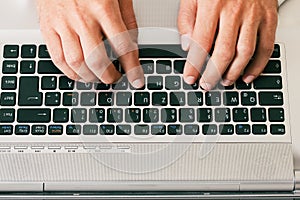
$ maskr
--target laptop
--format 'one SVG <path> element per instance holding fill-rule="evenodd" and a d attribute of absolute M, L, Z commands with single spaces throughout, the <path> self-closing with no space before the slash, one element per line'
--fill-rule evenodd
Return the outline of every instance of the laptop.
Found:
<path fill-rule="evenodd" d="M 78 192 L 79 198 L 81 193 L 88 192 L 122 192 L 129 196 L 128 192 L 169 192 L 168 195 L 183 192 L 187 197 L 190 192 L 203 192 L 198 197 L 230 197 L 223 194 L 234 192 L 238 194 L 264 194 L 296 197 L 300 174 L 295 170 L 292 144 L 300 142 L 293 140 L 291 133 L 289 99 L 287 83 L 287 65 L 285 44 L 277 41 L 272 57 L 262 75 L 253 84 L 246 84 L 239 80 L 231 87 L 218 86 L 210 92 L 205 92 L 197 85 L 186 85 L 182 78 L 183 67 L 186 60 L 186 52 L 181 51 L 179 36 L 176 28 L 178 1 L 157 1 L 161 6 L 155 7 L 157 15 L 151 14 L 154 1 L 135 1 L 135 8 L 140 29 L 139 36 L 140 60 L 145 73 L 145 88 L 137 90 L 131 87 L 125 77 L 116 84 L 108 85 L 101 83 L 81 83 L 70 80 L 63 75 L 52 62 L 39 30 L 33 1 L 15 0 L 7 2 L 1 2 L 4 14 L 13 7 L 19 16 L 13 16 L 10 23 L 3 23 L 5 28 L 0 31 L 1 92 L 0 123 L 0 192 L 11 192 L 47 193 L 56 192 Z M 107 50 L 117 69 L 122 70 L 113 53 L 109 48 Z"/>

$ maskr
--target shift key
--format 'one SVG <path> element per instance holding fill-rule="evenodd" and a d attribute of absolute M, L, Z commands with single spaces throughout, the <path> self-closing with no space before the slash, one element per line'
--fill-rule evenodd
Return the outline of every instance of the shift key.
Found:
<path fill-rule="evenodd" d="M 19 109 L 17 115 L 17 121 L 20 123 L 46 123 L 50 122 L 51 118 L 51 110 L 49 109 Z"/>

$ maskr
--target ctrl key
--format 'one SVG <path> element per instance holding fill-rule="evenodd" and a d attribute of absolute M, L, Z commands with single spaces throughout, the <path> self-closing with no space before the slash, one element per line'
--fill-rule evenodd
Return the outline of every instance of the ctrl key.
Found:
<path fill-rule="evenodd" d="M 0 125 L 0 135 L 12 135 L 13 133 L 13 126 L 11 125 Z"/>
<path fill-rule="evenodd" d="M 274 125 L 271 125 L 271 134 L 274 135 L 285 135 L 286 132 L 285 127 L 283 124 L 278 124 Z"/>
<path fill-rule="evenodd" d="M 15 134 L 18 135 L 29 135 L 30 131 L 30 126 L 26 125 L 17 125 L 15 128 Z"/>

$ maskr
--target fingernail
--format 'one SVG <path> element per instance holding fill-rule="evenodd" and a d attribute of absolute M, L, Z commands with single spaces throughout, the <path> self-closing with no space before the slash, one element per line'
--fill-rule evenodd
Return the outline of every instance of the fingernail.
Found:
<path fill-rule="evenodd" d="M 243 81 L 247 84 L 249 84 L 253 82 L 255 78 L 255 76 L 251 75 L 247 75 L 249 76 L 245 76 L 243 79 Z"/>
<path fill-rule="evenodd" d="M 190 46 L 190 34 L 185 34 L 181 36 L 181 40 L 182 48 L 184 51 L 188 51 L 188 50 Z"/>
<path fill-rule="evenodd" d="M 142 88 L 144 85 L 144 81 L 142 79 L 138 79 L 132 82 L 132 86 L 135 88 Z"/>
<path fill-rule="evenodd" d="M 184 79 L 184 80 L 186 83 L 191 85 L 195 83 L 196 79 L 194 76 L 189 76 Z"/>
<path fill-rule="evenodd" d="M 87 83 L 85 80 L 81 79 L 80 78 L 77 82 L 83 83 Z"/>
<path fill-rule="evenodd" d="M 213 89 L 212 85 L 208 83 L 203 82 L 205 83 L 200 83 L 201 88 L 207 91 L 209 91 Z"/>
<path fill-rule="evenodd" d="M 223 79 L 221 84 L 224 86 L 229 86 L 233 85 L 233 82 L 229 80 L 225 79 L 224 81 Z"/>

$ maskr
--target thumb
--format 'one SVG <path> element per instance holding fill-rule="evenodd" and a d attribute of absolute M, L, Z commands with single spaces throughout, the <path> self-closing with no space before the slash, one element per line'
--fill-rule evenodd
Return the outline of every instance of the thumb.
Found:
<path fill-rule="evenodd" d="M 181 0 L 178 18 L 177 24 L 178 22 L 178 29 L 181 35 L 181 38 L 182 48 L 184 51 L 188 51 L 190 46 L 190 42 L 195 23 L 196 19 L 197 8 L 197 4 L 196 0 Z"/>

